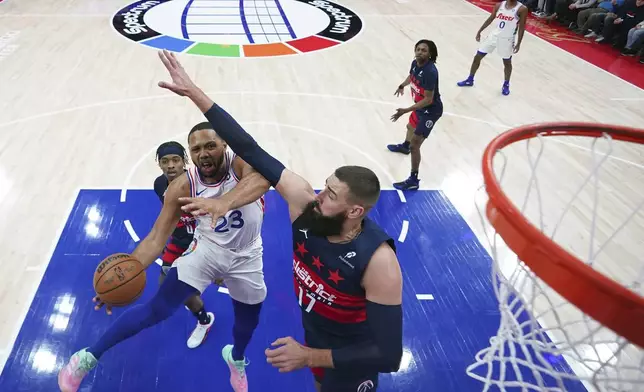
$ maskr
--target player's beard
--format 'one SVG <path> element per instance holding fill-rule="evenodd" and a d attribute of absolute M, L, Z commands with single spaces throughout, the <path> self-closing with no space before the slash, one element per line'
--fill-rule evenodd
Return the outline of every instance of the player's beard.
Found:
<path fill-rule="evenodd" d="M 311 201 L 306 207 L 302 213 L 298 218 L 298 226 L 304 229 L 308 229 L 308 233 L 315 236 L 323 237 L 340 235 L 342 231 L 343 225 L 347 218 L 344 212 L 342 212 L 332 216 L 326 216 L 314 209 L 320 204 L 316 201 Z"/>

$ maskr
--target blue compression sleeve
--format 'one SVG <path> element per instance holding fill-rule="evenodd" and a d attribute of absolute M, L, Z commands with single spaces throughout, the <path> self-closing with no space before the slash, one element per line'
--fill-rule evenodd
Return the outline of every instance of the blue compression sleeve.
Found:
<path fill-rule="evenodd" d="M 204 114 L 219 136 L 230 146 L 232 150 L 264 177 L 269 181 L 272 186 L 276 186 L 285 167 L 284 165 L 261 148 L 252 137 L 237 123 L 235 119 L 222 108 L 215 104 Z"/>
<path fill-rule="evenodd" d="M 367 319 L 372 335 L 371 341 L 332 350 L 334 368 L 351 370 L 356 368 L 383 373 L 395 372 L 399 369 L 402 357 L 402 305 L 383 305 L 367 301 Z"/>
<path fill-rule="evenodd" d="M 112 324 L 98 341 L 86 350 L 92 353 L 97 360 L 110 348 L 145 329 L 157 324 L 171 316 L 188 298 L 195 294 L 198 294 L 198 290 L 187 284 L 178 280 L 177 269 L 173 267 L 168 273 L 166 278 L 153 298 L 145 304 L 134 305 L 129 308 Z"/>

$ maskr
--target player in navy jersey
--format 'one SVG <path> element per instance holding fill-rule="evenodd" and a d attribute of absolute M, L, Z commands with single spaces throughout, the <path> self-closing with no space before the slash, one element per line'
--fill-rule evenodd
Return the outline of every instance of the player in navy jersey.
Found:
<path fill-rule="evenodd" d="M 377 176 L 368 168 L 357 166 L 344 166 L 337 169 L 328 178 L 324 189 L 317 195 L 309 183 L 264 151 L 248 133 L 224 110 L 216 104 L 195 85 L 172 53 L 164 50 L 159 55 L 173 82 L 160 82 L 159 86 L 192 100 L 235 153 L 247 162 L 268 181 L 287 202 L 292 223 L 293 253 L 292 257 L 295 295 L 301 308 L 305 337 L 304 345 L 289 337 L 277 338 L 266 351 L 267 361 L 282 372 L 288 372 L 305 367 L 313 368 L 318 389 L 322 392 L 363 392 L 377 390 L 378 374 L 398 371 L 402 357 L 402 276 L 392 239 L 366 215 L 379 199 L 380 186 Z"/>
<path fill-rule="evenodd" d="M 187 163 L 187 155 L 183 146 L 179 142 L 171 141 L 160 144 L 156 153 L 156 159 L 163 174 L 157 177 L 154 182 L 154 190 L 163 205 L 164 197 L 170 183 L 185 172 L 185 167 Z M 161 257 L 162 266 L 159 282 L 160 286 L 174 261 L 182 255 L 188 248 L 193 240 L 196 223 L 195 217 L 191 213 L 186 213 L 181 216 L 179 221 L 164 249 Z M 206 311 L 204 304 L 198 293 L 186 300 L 185 305 L 197 319 L 197 325 L 189 337 L 187 343 L 188 348 L 196 348 L 205 340 L 209 331 L 214 323 L 214 314 Z"/>
<path fill-rule="evenodd" d="M 387 146 L 390 151 L 406 154 L 411 154 L 411 175 L 404 181 L 393 184 L 396 189 L 405 190 L 417 190 L 419 186 L 418 172 L 421 159 L 420 147 L 429 135 L 437 122 L 443 114 L 443 106 L 439 89 L 439 80 L 438 71 L 435 64 L 438 56 L 437 48 L 434 42 L 429 40 L 419 40 L 415 46 L 415 58 L 412 62 L 409 75 L 396 91 L 394 95 L 399 96 L 404 93 L 404 87 L 411 84 L 411 93 L 414 104 L 406 108 L 399 108 L 391 118 L 395 123 L 403 114 L 411 112 L 405 140 L 402 144 L 391 144 Z"/>

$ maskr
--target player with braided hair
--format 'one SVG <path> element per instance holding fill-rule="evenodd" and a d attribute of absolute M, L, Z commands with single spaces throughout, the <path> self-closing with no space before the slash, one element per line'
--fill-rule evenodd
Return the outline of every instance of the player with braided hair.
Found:
<path fill-rule="evenodd" d="M 169 141 L 161 144 L 156 150 L 156 159 L 163 173 L 154 180 L 154 189 L 161 202 L 164 203 L 164 197 L 170 183 L 185 172 L 188 159 L 185 148 L 179 143 L 175 141 Z M 191 213 L 185 213 L 181 217 L 168 241 L 161 256 L 162 264 L 162 270 L 159 279 L 159 285 L 163 282 L 173 262 L 187 250 L 193 240 L 196 223 L 196 219 Z M 204 304 L 198 293 L 186 300 L 185 305 L 198 320 L 197 325 L 188 339 L 187 344 L 189 348 L 196 348 L 204 341 L 214 322 L 214 314 L 206 311 Z"/>

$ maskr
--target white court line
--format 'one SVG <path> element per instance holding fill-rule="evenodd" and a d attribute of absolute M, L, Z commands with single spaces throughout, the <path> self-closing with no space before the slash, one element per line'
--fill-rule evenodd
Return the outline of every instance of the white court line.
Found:
<path fill-rule="evenodd" d="M 590 65 L 620 81 L 628 84 L 632 86 L 641 91 L 644 91 L 644 90 L 630 82 L 619 77 L 598 66 L 579 57 L 570 52 L 566 51 L 565 49 L 561 48 L 542 38 L 537 35 L 530 32 L 526 29 L 525 33 L 546 43 L 553 47 L 578 60 L 586 64 Z M 487 11 L 466 0 L 461 0 L 465 3 L 478 10 L 483 14 L 489 15 L 491 13 Z"/>
<path fill-rule="evenodd" d="M 363 18 L 367 17 L 374 18 L 382 17 L 383 18 L 445 18 L 479 18 L 482 16 L 479 14 L 425 14 L 360 14 L 360 17 Z"/>
<path fill-rule="evenodd" d="M 74 18 L 110 18 L 115 15 L 97 14 L 0 14 L 0 18 L 7 18 L 11 17 L 18 18 L 67 18 L 65 17 Z"/>
<path fill-rule="evenodd" d="M 409 222 L 407 220 L 403 220 L 403 222 L 401 232 L 398 239 L 399 242 L 404 242 L 406 238 L 408 231 Z"/>
<path fill-rule="evenodd" d="M 610 98 L 611 101 L 644 101 L 644 98 Z"/>
<path fill-rule="evenodd" d="M 416 294 L 416 298 L 419 300 L 433 300 L 435 299 L 433 295 L 431 294 Z"/>
<path fill-rule="evenodd" d="M 30 309 L 38 289 L 43 277 L 41 274 L 40 279 L 34 279 L 32 289 L 25 299 L 25 305 L 18 316 L 16 318 L 16 322 L 11 336 L 6 347 L 0 351 L 0 375 L 4 368 L 9 355 L 11 354 L 19 333 L 26 317 Z M 44 265 L 47 266 L 51 260 L 61 237 L 62 233 L 73 210 L 73 208 L 79 195 L 81 188 L 77 188 L 73 194 L 72 199 L 65 211 L 62 221 L 55 235 L 49 250 L 45 255 Z M 43 275 L 46 268 L 39 268 L 38 271 L 42 271 Z"/>
<path fill-rule="evenodd" d="M 125 220 L 124 223 L 125 226 L 130 235 L 134 242 L 138 242 L 141 240 L 140 239 L 134 230 L 129 220 Z"/>
<path fill-rule="evenodd" d="M 400 106 L 400 101 L 386 101 L 357 97 L 326 94 L 295 92 L 257 91 L 246 91 L 239 90 L 223 92 L 225 91 L 206 92 L 208 96 L 221 95 L 242 95 L 246 94 L 253 95 L 300 96 L 338 100 L 343 100 L 367 103 L 380 104 L 395 107 Z M 171 94 L 165 94 L 161 95 L 157 95 L 106 101 L 84 105 L 43 113 L 10 121 L 4 123 L 0 123 L 0 128 L 46 117 L 82 110 L 106 106 L 111 105 L 115 105 L 150 100 L 175 98 L 184 98 Z M 507 125 L 445 111 L 442 113 L 448 116 L 465 119 L 485 124 L 502 128 L 511 128 Z"/>
<path fill-rule="evenodd" d="M 353 150 L 366 158 L 380 170 L 384 173 L 391 182 L 395 182 L 393 176 L 375 159 L 354 145 L 336 137 L 313 129 L 300 126 L 275 122 L 259 121 L 253 121 L 251 122 L 240 122 L 240 125 L 244 126 L 253 125 L 269 125 L 294 129 L 330 139 L 348 148 Z M 125 203 L 129 182 L 138 168 L 138 167 L 148 156 L 156 151 L 157 147 L 156 145 L 146 154 L 141 156 L 139 160 L 131 167 L 130 171 L 125 178 L 124 184 L 121 189 L 121 194 L 120 201 Z M 406 203 L 406 199 L 402 191 L 396 190 L 398 194 L 399 198 L 402 203 Z M 187 136 L 187 131 L 176 135 L 172 138 L 177 138 L 183 136 Z M 164 138 L 166 141 L 168 138 Z"/>

